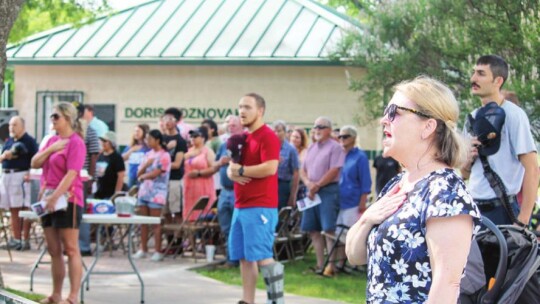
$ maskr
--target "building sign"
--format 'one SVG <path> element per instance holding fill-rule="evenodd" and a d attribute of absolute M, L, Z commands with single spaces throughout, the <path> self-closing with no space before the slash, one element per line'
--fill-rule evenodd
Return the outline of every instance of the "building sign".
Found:
<path fill-rule="evenodd" d="M 190 108 L 182 108 L 183 118 L 188 120 L 201 119 L 210 119 L 218 121 L 225 120 L 226 117 L 230 115 L 238 115 L 238 109 L 234 108 L 197 108 L 194 107 Z M 166 108 L 160 107 L 126 107 L 124 110 L 124 119 L 159 119 L 163 114 Z"/>

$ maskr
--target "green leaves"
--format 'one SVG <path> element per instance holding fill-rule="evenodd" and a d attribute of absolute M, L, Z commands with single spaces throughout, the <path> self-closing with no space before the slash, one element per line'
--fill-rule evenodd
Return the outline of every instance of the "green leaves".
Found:
<path fill-rule="evenodd" d="M 540 81 L 538 69 L 540 65 L 540 3 L 536 0 L 509 1 L 495 0 L 399 0 L 383 0 L 377 1 L 362 0 L 362 5 L 355 14 L 362 23 L 365 30 L 361 33 L 351 33 L 342 43 L 335 57 L 352 58 L 349 64 L 367 68 L 367 74 L 353 83 L 351 89 L 359 92 L 366 108 L 366 119 L 364 123 L 381 116 L 383 107 L 391 97 L 391 87 L 400 81 L 413 78 L 421 74 L 426 74 L 444 81 L 453 89 L 461 105 L 462 115 L 466 115 L 472 109 L 480 105 L 479 101 L 471 96 L 469 79 L 476 59 L 483 54 L 498 54 L 504 57 L 511 66 L 511 75 L 503 89 L 515 91 L 530 118 L 535 139 L 540 141 Z M 350 14 L 355 1 L 329 0 L 328 3 L 343 7 Z"/>

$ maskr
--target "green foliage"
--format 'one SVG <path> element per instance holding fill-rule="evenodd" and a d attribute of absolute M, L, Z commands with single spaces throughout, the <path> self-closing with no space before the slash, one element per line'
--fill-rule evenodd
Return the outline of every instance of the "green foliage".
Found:
<path fill-rule="evenodd" d="M 351 34 L 342 41 L 340 48 L 334 55 L 335 58 L 350 58 L 349 64 L 367 68 L 367 75 L 351 83 L 351 89 L 360 92 L 366 107 L 365 122 L 380 116 L 384 106 L 391 97 L 393 86 L 403 80 L 410 79 L 422 74 L 426 74 L 444 81 L 452 88 L 461 104 L 462 115 L 480 105 L 479 101 L 471 96 L 469 79 L 476 60 L 479 56 L 487 54 L 498 54 L 505 58 L 511 67 L 510 77 L 503 89 L 515 91 L 530 118 L 535 139 L 540 140 L 540 80 L 538 70 L 540 63 L 540 14 L 540 2 L 536 0 L 511 1 L 497 0 L 386 0 L 374 1 L 364 0 L 357 17 L 363 24 L 362 30 Z M 334 0 L 326 1 L 337 6 L 352 5 L 358 1 Z"/>
<path fill-rule="evenodd" d="M 81 26 L 86 23 L 92 22 L 97 15 L 104 13 L 110 10 L 107 0 L 26 0 L 11 30 L 7 44 L 14 44 L 22 41 L 32 35 L 38 33 L 66 24 L 74 24 L 77 26 Z M 14 91 L 14 76 L 13 69 L 9 67 L 5 69 L 5 82 L 11 83 L 9 95 L 12 99 Z M 14 101 L 10 100 L 8 104 L 12 105 Z"/>
<path fill-rule="evenodd" d="M 340 302 L 361 304 L 365 302 L 366 277 L 365 273 L 356 273 L 351 275 L 345 274 L 340 274 L 332 278 L 327 278 L 314 274 L 308 268 L 316 264 L 314 255 L 310 254 L 303 260 L 291 262 L 285 264 L 285 292 L 294 294 L 318 298 L 323 298 L 333 300 Z M 225 269 L 209 269 L 205 268 L 196 270 L 198 273 L 229 284 L 237 285 L 241 285 L 241 278 L 239 268 Z M 257 286 L 258 289 L 266 289 L 266 288 L 261 276 L 259 275 Z"/>
<path fill-rule="evenodd" d="M 75 0 L 27 0 L 24 5 L 10 33 L 9 40 L 10 44 L 16 43 L 33 34 L 47 30 L 60 25 L 72 23 L 79 24 L 83 21 L 91 22 L 93 17 L 97 14 L 106 11 L 108 8 L 106 1 L 94 0 L 84 2 Z"/>

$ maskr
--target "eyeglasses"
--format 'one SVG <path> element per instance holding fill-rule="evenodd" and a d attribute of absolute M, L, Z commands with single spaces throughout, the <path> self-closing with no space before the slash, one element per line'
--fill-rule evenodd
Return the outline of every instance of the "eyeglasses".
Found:
<path fill-rule="evenodd" d="M 343 134 L 345 135 L 340 135 L 339 134 L 338 139 L 342 140 L 341 139 L 345 140 L 350 138 L 353 136 L 349 134 Z"/>
<path fill-rule="evenodd" d="M 321 130 L 325 129 L 330 128 L 329 126 L 321 125 L 316 125 L 312 128 L 315 129 Z"/>
<path fill-rule="evenodd" d="M 172 116 L 164 116 L 160 119 L 165 122 L 170 121 L 176 121 L 176 118 Z"/>
<path fill-rule="evenodd" d="M 60 119 L 61 115 L 57 113 L 54 113 L 50 115 L 50 119 L 52 120 L 56 120 L 55 121 L 59 119 Z"/>
<path fill-rule="evenodd" d="M 428 115 L 417 110 L 405 107 L 402 107 L 395 104 L 391 104 L 386 107 L 386 108 L 383 113 L 384 116 L 388 116 L 389 121 L 393 121 L 394 120 L 397 113 L 397 109 L 398 109 L 410 112 L 419 116 L 421 116 L 426 118 L 430 118 L 432 117 Z"/>

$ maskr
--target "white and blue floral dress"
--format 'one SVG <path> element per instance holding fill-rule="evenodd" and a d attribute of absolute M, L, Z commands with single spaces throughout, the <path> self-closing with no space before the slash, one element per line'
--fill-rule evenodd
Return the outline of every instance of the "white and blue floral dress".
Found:
<path fill-rule="evenodd" d="M 417 183 L 412 191 L 408 193 L 406 200 L 396 212 L 379 225 L 373 228 L 368 237 L 368 266 L 367 303 L 373 304 L 394 303 L 424 303 L 427 299 L 431 284 L 431 268 L 426 239 L 426 228 L 427 220 L 432 217 L 448 217 L 467 214 L 473 217 L 474 227 L 474 233 L 478 232 L 480 221 L 480 213 L 464 183 L 454 170 L 445 168 L 432 172 Z M 389 182 L 381 192 L 380 197 L 399 183 L 403 177 L 402 173 Z"/>

